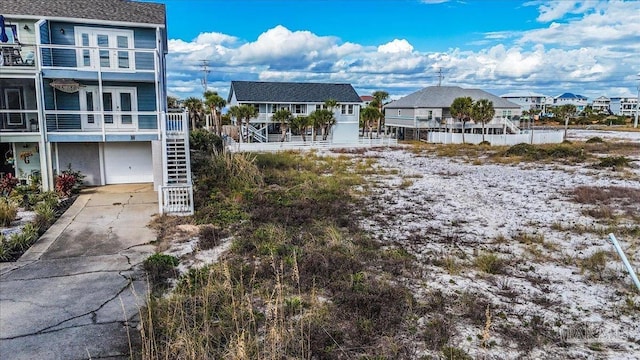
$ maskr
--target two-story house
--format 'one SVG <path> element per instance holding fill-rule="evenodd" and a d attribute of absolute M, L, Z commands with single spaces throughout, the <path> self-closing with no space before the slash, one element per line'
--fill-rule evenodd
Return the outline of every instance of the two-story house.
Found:
<path fill-rule="evenodd" d="M 262 142 L 279 141 L 280 137 L 280 124 L 272 120 L 273 113 L 282 108 L 288 109 L 295 116 L 309 116 L 313 111 L 322 109 L 326 100 L 334 100 L 339 104 L 333 109 L 336 122 L 329 134 L 328 140 L 334 143 L 354 143 L 358 142 L 359 113 L 362 102 L 361 98 L 350 84 L 286 82 L 272 82 L 232 81 L 227 102 L 229 106 L 248 104 L 256 107 L 259 115 L 250 121 L 251 127 L 250 132 L 254 140 Z"/>
<path fill-rule="evenodd" d="M 553 98 L 553 106 L 572 105 L 576 107 L 576 112 L 581 112 L 585 109 L 588 104 L 588 98 L 584 96 L 578 94 L 568 93 L 564 93 Z"/>
<path fill-rule="evenodd" d="M 591 105 L 592 106 L 592 110 L 596 113 L 608 114 L 610 113 L 610 109 L 611 101 L 608 97 L 604 96 L 601 96 L 595 99 L 594 99 Z"/>
<path fill-rule="evenodd" d="M 500 97 L 479 89 L 466 89 L 456 86 L 430 86 L 422 89 L 390 103 L 384 106 L 385 118 L 385 125 L 400 137 L 408 139 L 420 136 L 420 130 L 466 133 L 481 133 L 482 126 L 471 121 L 464 125 L 453 117 L 450 110 L 451 105 L 456 98 L 469 97 L 474 101 L 481 99 L 486 99 L 492 101 L 495 112 L 494 118 L 484 127 L 487 134 L 518 133 L 520 130 L 514 122 L 518 120 L 521 115 L 521 106 Z"/>
<path fill-rule="evenodd" d="M 512 92 L 500 96 L 500 97 L 518 105 L 519 105 L 522 111 L 529 111 L 533 110 L 539 113 L 544 113 L 545 111 L 546 100 L 547 96 L 538 93 L 530 92 Z"/>
<path fill-rule="evenodd" d="M 164 4 L 123 0 L 99 0 L 85 1 L 51 0 L 45 1 L 14 0 L 0 2 L 0 13 L 4 19 L 4 31 L 11 35 L 6 41 L 0 36 L 3 61 L 0 66 L 0 112 L 2 123 L 0 127 L 0 172 L 11 173 L 24 181 L 41 180 L 43 189 L 53 189 L 56 175 L 69 167 L 82 172 L 88 185 L 100 185 L 124 183 L 152 183 L 162 192 L 165 187 L 183 185 L 189 198 L 191 183 L 188 159 L 188 133 L 185 114 L 166 114 L 166 95 L 165 56 L 167 52 L 166 14 Z"/>
<path fill-rule="evenodd" d="M 636 111 L 638 104 L 638 98 L 634 97 L 612 97 L 610 103 L 611 112 L 615 115 L 624 116 L 635 116 Z"/>

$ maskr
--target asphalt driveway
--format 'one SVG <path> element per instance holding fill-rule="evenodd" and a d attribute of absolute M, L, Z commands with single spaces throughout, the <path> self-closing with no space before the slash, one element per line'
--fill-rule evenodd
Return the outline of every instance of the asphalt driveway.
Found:
<path fill-rule="evenodd" d="M 0 359 L 87 359 L 91 358 L 128 359 L 130 354 L 130 343 L 139 341 L 137 326 L 139 322 L 139 310 L 147 293 L 147 284 L 140 265 L 154 250 L 155 233 L 146 226 L 158 209 L 157 196 L 151 184 L 113 185 L 85 190 L 65 213 L 18 262 L 0 264 Z"/>

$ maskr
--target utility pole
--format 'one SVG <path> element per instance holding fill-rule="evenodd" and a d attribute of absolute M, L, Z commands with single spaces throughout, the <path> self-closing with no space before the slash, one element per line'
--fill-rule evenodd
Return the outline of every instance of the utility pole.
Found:
<path fill-rule="evenodd" d="M 205 93 L 208 89 L 207 82 L 208 73 L 209 75 L 210 71 L 208 68 L 208 60 L 201 60 L 202 63 L 201 66 L 203 74 L 203 77 L 201 81 Z"/>
<path fill-rule="evenodd" d="M 438 73 L 438 87 L 440 87 L 443 79 L 444 79 L 444 77 L 442 73 L 442 68 L 439 68 Z"/>

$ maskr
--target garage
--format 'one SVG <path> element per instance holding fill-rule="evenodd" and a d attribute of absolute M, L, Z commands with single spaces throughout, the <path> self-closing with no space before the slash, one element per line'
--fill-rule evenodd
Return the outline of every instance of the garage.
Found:
<path fill-rule="evenodd" d="M 153 182 L 153 167 L 151 142 L 135 142 L 117 143 L 104 143 L 104 158 L 105 178 L 106 184 L 134 183 Z"/>

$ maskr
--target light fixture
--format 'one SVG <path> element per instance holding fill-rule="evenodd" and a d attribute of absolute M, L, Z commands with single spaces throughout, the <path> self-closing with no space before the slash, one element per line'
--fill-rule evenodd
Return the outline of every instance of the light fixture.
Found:
<path fill-rule="evenodd" d="M 29 26 L 26 24 L 25 24 L 23 28 L 25 30 L 30 30 Z"/>
<path fill-rule="evenodd" d="M 64 28 L 60 28 L 60 32 L 61 34 L 65 34 L 65 32 Z"/>

